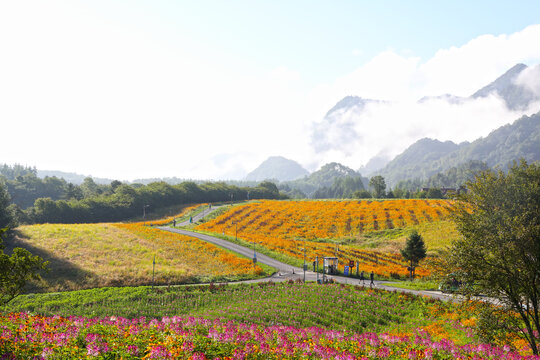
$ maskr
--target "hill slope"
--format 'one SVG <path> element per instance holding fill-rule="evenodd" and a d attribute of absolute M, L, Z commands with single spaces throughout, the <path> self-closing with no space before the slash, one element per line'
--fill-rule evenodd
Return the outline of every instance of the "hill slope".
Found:
<path fill-rule="evenodd" d="M 524 116 L 513 123 L 506 125 L 491 132 L 487 137 L 478 139 L 471 143 L 464 143 L 459 145 L 449 142 L 443 143 L 437 140 L 425 139 L 420 140 L 411 146 L 393 160 L 384 168 L 377 173 L 383 176 L 389 186 L 394 186 L 398 181 L 418 178 L 426 179 L 435 174 L 460 165 L 472 160 L 485 162 L 489 167 L 499 167 L 504 170 L 515 160 L 523 158 L 529 162 L 540 160 L 540 113 L 530 116 Z"/>
<path fill-rule="evenodd" d="M 432 164 L 438 164 L 438 160 L 454 151 L 458 150 L 460 146 L 450 141 L 443 142 L 427 138 L 425 138 L 416 142 L 395 158 L 382 169 L 376 172 L 384 177 L 387 183 L 391 186 L 401 180 L 413 178 L 427 178 L 435 173 L 444 170 L 439 168 L 432 168 Z"/>

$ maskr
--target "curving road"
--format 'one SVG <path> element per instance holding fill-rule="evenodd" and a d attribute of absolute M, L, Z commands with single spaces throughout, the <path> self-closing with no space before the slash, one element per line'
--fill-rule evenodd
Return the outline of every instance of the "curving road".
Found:
<path fill-rule="evenodd" d="M 272 281 L 284 281 L 302 279 L 304 278 L 304 273 L 302 269 L 279 261 L 263 254 L 255 252 L 256 256 L 258 262 L 275 268 L 277 272 L 267 278 L 244 281 L 249 283 L 253 282 Z M 165 231 L 173 232 L 197 238 L 235 252 L 251 259 L 254 257 L 254 250 L 216 237 L 191 231 L 166 226 L 162 226 L 158 229 Z M 397 291 L 419 295 L 422 295 L 447 301 L 458 301 L 457 297 L 437 291 L 419 291 L 392 287 L 391 282 L 379 281 L 375 281 L 375 287 L 381 289 L 392 291 Z M 339 283 L 362 285 L 362 283 L 359 279 L 342 276 L 327 276 L 327 278 Z M 306 271 L 305 276 L 306 281 L 315 281 L 318 279 L 322 279 L 322 275 L 311 271 Z M 194 222 L 209 214 L 210 211 L 199 214 L 192 218 Z M 189 220 L 182 223 L 177 224 L 177 226 L 185 226 L 189 224 Z M 365 280 L 364 285 L 369 287 L 369 280 Z M 217 207 L 212 209 L 214 211 Z"/>
<path fill-rule="evenodd" d="M 254 250 L 228 241 L 215 237 L 186 230 L 168 227 L 157 227 L 161 230 L 173 232 L 197 238 L 207 242 L 209 242 L 226 249 L 233 251 L 246 257 L 252 259 L 256 253 L 257 261 L 274 268 L 281 272 L 291 272 L 299 273 L 301 269 L 281 262 L 265 255 L 264 254 L 254 252 Z"/>

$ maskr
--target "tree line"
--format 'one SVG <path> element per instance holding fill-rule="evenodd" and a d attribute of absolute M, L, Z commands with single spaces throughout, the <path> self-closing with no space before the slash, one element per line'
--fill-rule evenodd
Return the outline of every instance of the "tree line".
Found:
<path fill-rule="evenodd" d="M 382 199 L 405 198 L 403 199 L 416 198 L 443 199 L 447 197 L 441 187 L 418 188 L 414 191 L 407 188 L 396 187 L 393 189 L 388 189 L 384 177 L 378 175 L 372 177 L 369 181 L 369 185 L 367 189 L 365 188 L 361 177 L 350 176 L 335 178 L 333 185 L 321 187 L 314 192 L 311 198 L 316 199 L 372 199 L 370 198 Z M 292 198 L 306 198 L 307 196 L 301 192 L 294 189 L 287 185 L 283 185 L 278 188 Z"/>
<path fill-rule="evenodd" d="M 95 183 L 92 178 L 86 178 L 81 185 L 75 185 L 55 177 L 38 178 L 34 168 L 12 167 L 0 167 L 1 174 L 0 183 L 0 227 L 14 227 L 16 223 L 87 223 L 121 221 L 141 215 L 144 207 L 151 210 L 183 204 L 234 201 L 252 199 L 276 199 L 285 197 L 272 182 L 263 182 L 254 187 L 241 187 L 220 182 L 210 182 L 199 184 L 189 181 L 174 185 L 163 182 L 155 182 L 147 185 L 137 184 L 126 184 L 116 180 L 106 185 Z"/>

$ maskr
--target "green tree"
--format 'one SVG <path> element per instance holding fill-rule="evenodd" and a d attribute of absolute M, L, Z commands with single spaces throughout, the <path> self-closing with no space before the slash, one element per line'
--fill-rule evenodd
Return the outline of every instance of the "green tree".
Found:
<path fill-rule="evenodd" d="M 99 187 L 91 177 L 88 177 L 83 180 L 83 182 L 80 186 L 80 188 L 83 194 L 84 198 L 87 198 L 96 196 L 100 194 L 101 192 Z"/>
<path fill-rule="evenodd" d="M 110 186 L 113 192 L 115 192 L 117 188 L 121 185 L 122 185 L 122 182 L 121 182 L 117 180 L 113 180 L 110 184 Z"/>
<path fill-rule="evenodd" d="M 386 185 L 384 177 L 378 175 L 371 178 L 369 183 L 369 187 L 373 189 L 373 194 L 375 198 L 384 198 L 386 194 Z"/>
<path fill-rule="evenodd" d="M 408 238 L 406 242 L 405 248 L 401 250 L 401 254 L 405 260 L 409 261 L 409 268 L 411 280 L 413 279 L 415 268 L 418 266 L 419 262 L 425 258 L 427 254 L 427 250 L 425 244 L 421 235 L 420 235 L 415 229 Z"/>
<path fill-rule="evenodd" d="M 10 197 L 4 186 L 0 182 L 0 228 L 10 227 L 14 227 L 15 223 L 15 217 L 13 212 L 13 208 L 10 204 Z"/>
<path fill-rule="evenodd" d="M 429 199 L 440 199 L 444 198 L 444 196 L 440 188 L 430 188 L 427 192 L 426 197 Z"/>
<path fill-rule="evenodd" d="M 454 210 L 454 219 L 461 236 L 452 246 L 452 264 L 459 269 L 463 283 L 474 284 L 474 290 L 498 300 L 507 313 L 518 314 L 523 323 L 509 330 L 518 333 L 528 341 L 534 354 L 538 354 L 540 322 L 540 167 L 538 163 L 528 164 L 523 159 L 519 164 L 514 163 L 507 174 L 501 171 L 485 171 L 478 175 L 474 182 L 467 183 L 468 191 L 459 195 Z"/>
<path fill-rule="evenodd" d="M 360 191 L 355 191 L 352 195 L 353 198 L 364 199 L 368 198 L 372 198 L 372 194 L 369 191 L 365 190 L 358 190 Z"/>
<path fill-rule="evenodd" d="M 32 279 L 39 280 L 39 271 L 45 269 L 48 264 L 39 257 L 33 255 L 25 249 L 19 248 L 15 248 L 11 256 L 4 253 L 3 248 L 2 239 L 8 228 L 0 229 L 0 306 L 6 304 L 20 294 L 27 282 Z"/>

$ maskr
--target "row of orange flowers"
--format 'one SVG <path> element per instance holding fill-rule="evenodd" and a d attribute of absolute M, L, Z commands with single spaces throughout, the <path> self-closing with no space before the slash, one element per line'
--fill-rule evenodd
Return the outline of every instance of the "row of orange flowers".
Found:
<path fill-rule="evenodd" d="M 393 273 L 405 276 L 408 272 L 406 265 L 398 254 L 390 254 L 359 249 L 355 247 L 346 245 L 336 246 L 332 239 L 352 238 L 364 232 L 397 227 L 403 227 L 448 218 L 450 202 L 443 200 L 430 200 L 402 199 L 400 200 L 374 201 L 263 201 L 239 206 L 209 222 L 199 225 L 196 229 L 238 236 L 247 241 L 260 244 L 270 250 L 301 259 L 304 255 L 303 247 L 309 260 L 319 256 L 337 256 L 342 259 L 357 261 L 361 264 L 361 270 L 375 273 L 380 275 L 389 276 Z M 422 276 L 429 275 L 428 269 L 418 268 L 416 274 Z"/>

